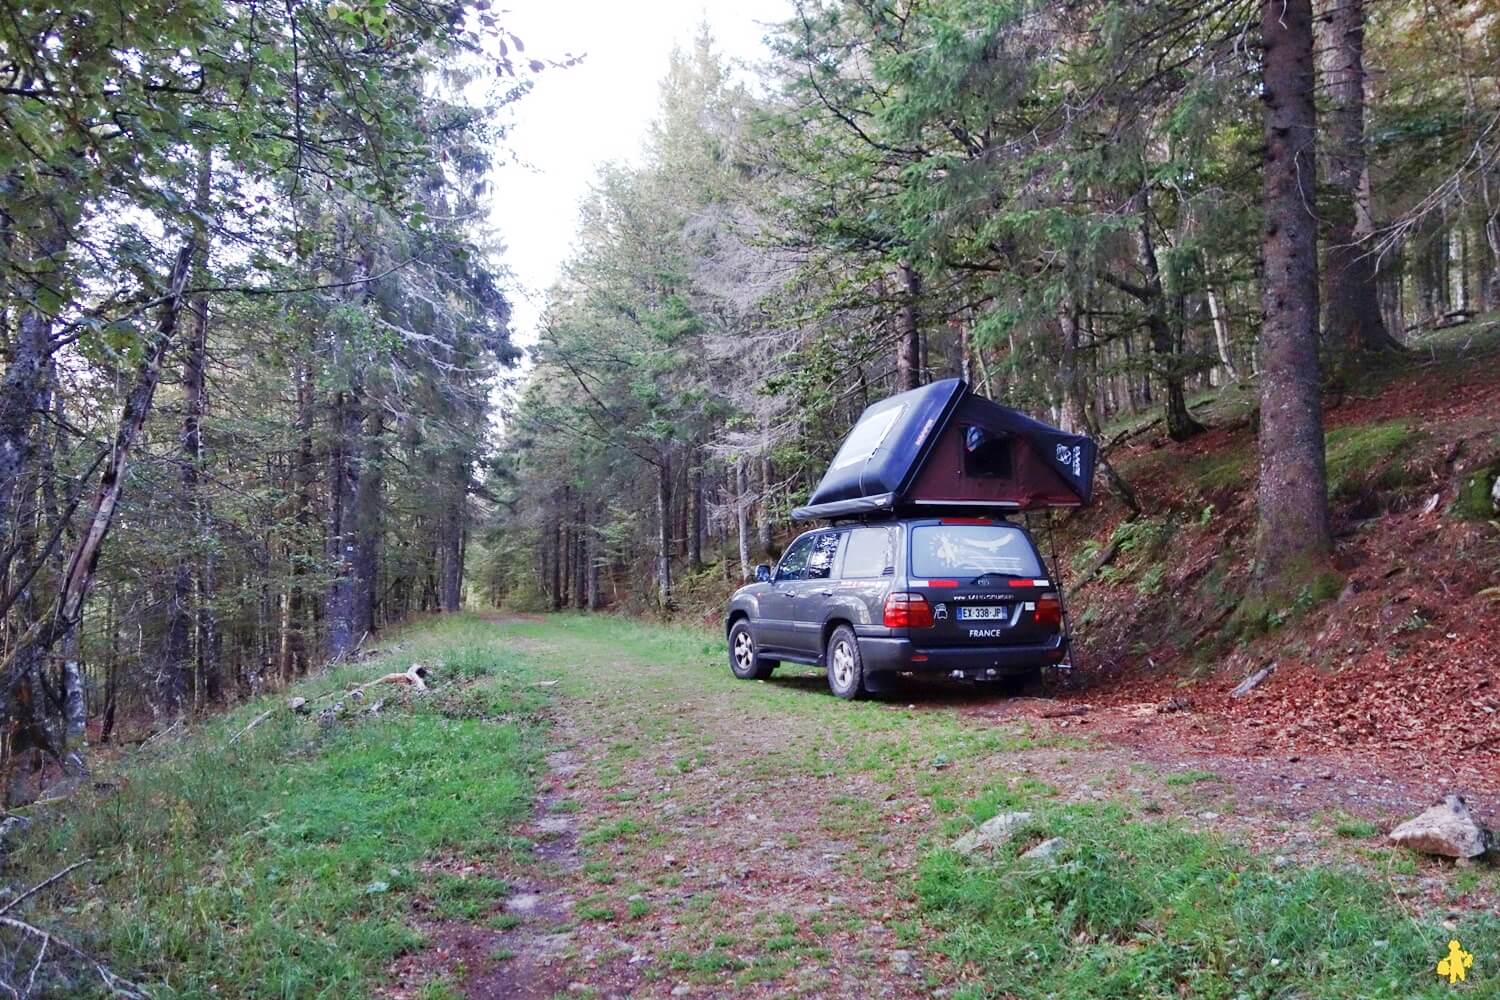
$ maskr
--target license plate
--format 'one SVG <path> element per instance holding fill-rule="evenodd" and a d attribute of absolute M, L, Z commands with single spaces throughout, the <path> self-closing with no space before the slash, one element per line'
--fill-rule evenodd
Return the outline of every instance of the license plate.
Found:
<path fill-rule="evenodd" d="M 958 617 L 962 620 L 1009 620 L 1011 612 L 1010 606 L 971 606 L 958 608 Z"/>

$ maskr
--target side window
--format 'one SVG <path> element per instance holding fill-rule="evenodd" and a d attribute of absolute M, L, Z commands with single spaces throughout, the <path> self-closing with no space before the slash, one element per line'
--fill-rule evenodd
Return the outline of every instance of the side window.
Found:
<path fill-rule="evenodd" d="M 812 580 L 830 578 L 840 543 L 845 532 L 835 531 L 822 534 L 815 537 L 804 578 Z"/>
<path fill-rule="evenodd" d="M 843 579 L 864 579 L 877 578 L 894 573 L 897 529 L 884 527 L 854 529 L 850 534 L 846 550 L 842 574 Z"/>
<path fill-rule="evenodd" d="M 1009 479 L 1013 477 L 1011 441 L 1007 435 L 997 435 L 976 426 L 964 426 L 964 471 L 966 476 L 975 477 Z"/>
<path fill-rule="evenodd" d="M 775 579 L 779 581 L 802 579 L 816 535 L 808 534 L 796 539 L 783 554 L 776 572 Z"/>

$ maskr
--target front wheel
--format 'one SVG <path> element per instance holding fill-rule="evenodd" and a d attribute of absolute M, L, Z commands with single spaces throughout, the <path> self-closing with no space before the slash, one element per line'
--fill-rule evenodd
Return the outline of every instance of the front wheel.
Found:
<path fill-rule="evenodd" d="M 741 619 L 731 629 L 729 639 L 729 665 L 735 677 L 745 680 L 763 680 L 771 675 L 775 662 L 761 659 L 757 651 L 755 642 L 747 620 Z"/>
<path fill-rule="evenodd" d="M 859 698 L 866 690 L 862 660 L 856 636 L 848 626 L 838 626 L 829 638 L 825 657 L 829 687 L 835 696 L 848 700 Z"/>

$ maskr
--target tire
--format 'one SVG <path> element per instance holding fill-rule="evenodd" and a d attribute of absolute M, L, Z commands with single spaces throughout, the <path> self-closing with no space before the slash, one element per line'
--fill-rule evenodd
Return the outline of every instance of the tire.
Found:
<path fill-rule="evenodd" d="M 741 617 L 730 630 L 729 641 L 729 665 L 734 677 L 744 680 L 763 680 L 770 676 L 778 662 L 762 659 L 758 654 L 752 633 L 747 620 Z"/>
<path fill-rule="evenodd" d="M 829 639 L 825 654 L 828 682 L 831 692 L 837 697 L 848 700 L 858 699 L 866 693 L 863 665 L 857 638 L 850 627 L 842 624 L 834 630 Z"/>

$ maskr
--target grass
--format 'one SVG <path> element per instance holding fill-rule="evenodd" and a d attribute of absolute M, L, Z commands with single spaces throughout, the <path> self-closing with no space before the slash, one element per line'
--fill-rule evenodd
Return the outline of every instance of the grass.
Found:
<path fill-rule="evenodd" d="M 943 951 L 978 970 L 980 979 L 955 996 L 1057 997 L 1403 997 L 1452 995 L 1431 970 L 1455 934 L 1478 954 L 1495 954 L 1500 945 L 1500 921 L 1492 915 L 1471 918 L 1456 930 L 1412 919 L 1394 903 L 1391 887 L 1370 874 L 1325 865 L 1278 872 L 1258 857 L 1212 835 L 1193 833 L 1169 821 L 1137 821 L 1121 805 L 1064 805 L 1032 802 L 1034 835 L 1063 836 L 1069 845 L 1061 863 L 1040 866 L 1017 856 L 1031 841 L 1013 843 L 990 859 L 971 862 L 944 847 L 932 851 L 921 862 L 917 888 L 926 919 L 939 936 Z"/>
<path fill-rule="evenodd" d="M 1329 431 L 1326 437 L 1327 486 L 1330 500 L 1350 499 L 1364 492 L 1395 489 L 1415 481 L 1421 474 L 1402 461 L 1420 442 L 1422 434 L 1407 421 L 1397 420 L 1380 423 L 1341 427 Z"/>
<path fill-rule="evenodd" d="M 325 727 L 278 708 L 284 694 L 264 697 L 166 747 L 163 755 L 144 754 L 116 778 L 116 790 L 87 802 L 24 846 L 16 859 L 30 881 L 82 857 L 92 857 L 89 888 L 80 908 L 59 893 L 41 897 L 29 917 L 46 925 L 80 927 L 79 942 L 107 959 L 117 971 L 144 982 L 158 998 L 282 996 L 355 997 L 367 995 L 376 973 L 395 957 L 423 943 L 406 921 L 407 906 L 418 893 L 433 898 L 442 912 L 472 917 L 506 891 L 493 879 L 423 875 L 423 864 L 450 854 L 480 857 L 523 850 L 507 831 L 530 810 L 531 770 L 542 748 L 539 723 L 527 721 L 543 703 L 532 672 L 486 623 L 465 617 L 426 625 L 402 638 L 403 650 L 308 681 L 295 692 L 309 698 L 420 660 L 433 668 L 439 688 L 404 708 L 390 695 L 380 717 L 356 714 Z M 269 707 L 275 714 L 231 746 L 231 737 Z"/>

